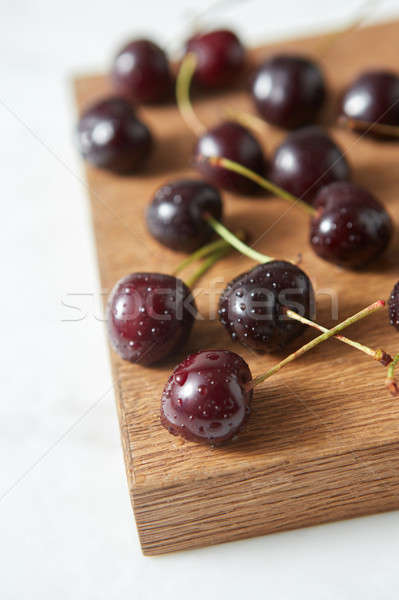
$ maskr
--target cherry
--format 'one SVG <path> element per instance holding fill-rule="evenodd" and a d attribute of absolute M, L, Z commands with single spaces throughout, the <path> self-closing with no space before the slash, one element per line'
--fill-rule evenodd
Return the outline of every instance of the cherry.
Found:
<path fill-rule="evenodd" d="M 293 129 L 315 121 L 322 106 L 326 95 L 324 77 L 318 65 L 313 61 L 305 57 L 297 55 L 280 54 L 273 56 L 260 65 L 255 74 L 251 91 L 253 100 L 258 111 L 265 120 L 273 125 L 289 129 Z"/>
<path fill-rule="evenodd" d="M 227 285 L 220 298 L 218 312 L 220 321 L 231 335 L 232 339 L 258 351 L 269 352 L 281 351 L 304 331 L 304 325 L 285 316 L 284 309 L 290 308 L 306 317 L 312 317 L 314 310 L 314 293 L 312 285 L 308 277 L 298 266 L 285 261 L 273 260 L 264 264 L 260 264 L 249 271 L 238 276 Z"/>
<path fill-rule="evenodd" d="M 223 88 L 233 83 L 237 78 L 241 72 L 245 63 L 245 49 L 236 34 L 228 30 L 217 30 L 206 33 L 200 33 L 195 35 L 188 40 L 186 44 L 186 53 L 193 53 L 197 59 L 197 64 L 194 76 L 194 81 L 204 88 Z"/>
<path fill-rule="evenodd" d="M 335 181 L 350 179 L 351 173 L 349 165 L 342 151 L 323 129 L 317 126 L 310 126 L 296 131 L 288 135 L 282 143 L 276 150 L 271 161 L 270 179 L 279 186 L 305 201 L 311 204 L 318 191 L 324 186 Z"/>
<path fill-rule="evenodd" d="M 118 281 L 112 291 L 108 302 L 107 313 L 107 324 L 110 340 L 115 350 L 122 358 L 131 362 L 146 365 L 158 362 L 181 347 L 189 336 L 197 312 L 194 300 L 188 287 L 179 279 L 173 276 L 159 273 L 143 273 L 130 274 Z"/>
<path fill-rule="evenodd" d="M 226 350 L 204 350 L 188 356 L 185 360 L 176 367 L 165 386 L 161 399 L 161 423 L 172 435 L 179 435 L 187 440 L 218 445 L 231 439 L 241 430 L 249 416 L 251 408 L 253 388 L 278 372 L 285 366 L 328 339 L 336 335 L 348 326 L 371 314 L 385 306 L 384 301 L 379 300 L 329 330 L 325 330 L 322 334 L 283 359 L 264 373 L 253 378 L 247 363 L 238 355 Z M 339 337 L 342 341 L 347 338 Z"/>
<path fill-rule="evenodd" d="M 399 331 L 399 280 L 395 285 L 391 293 L 389 300 L 389 314 L 390 324 L 394 327 Z"/>
<path fill-rule="evenodd" d="M 220 167 L 210 164 L 206 159 L 210 157 L 226 157 L 260 174 L 264 173 L 266 169 L 266 163 L 261 146 L 249 130 L 238 123 L 233 121 L 225 121 L 202 134 L 197 141 L 194 153 L 195 166 L 202 175 L 213 184 L 217 186 L 239 194 L 253 194 L 258 190 L 258 186 L 247 178 Z"/>
<path fill-rule="evenodd" d="M 161 423 L 172 434 L 179 435 L 188 440 L 216 445 L 233 438 L 243 427 L 249 416 L 253 390 L 246 387 L 252 378 L 248 364 L 238 355 L 226 350 L 208 350 L 192 354 L 176 367 L 169 379 L 162 395 L 161 406 Z"/>
<path fill-rule="evenodd" d="M 144 39 L 138 39 L 129 43 L 120 50 L 113 63 L 111 71 L 111 79 L 114 87 L 118 94 L 126 97 L 135 103 L 155 103 L 160 102 L 171 96 L 173 89 L 173 79 L 169 67 L 167 56 L 161 48 L 151 41 Z"/>
<path fill-rule="evenodd" d="M 222 199 L 217 189 L 203 181 L 186 179 L 169 182 L 158 189 L 155 194 L 146 214 L 147 225 L 150 232 L 160 243 L 176 251 L 191 252 L 198 248 L 208 241 L 213 236 L 213 230 L 203 216 L 205 212 L 220 220 L 222 215 Z"/>
<path fill-rule="evenodd" d="M 314 204 L 316 215 L 311 221 L 310 240 L 313 249 L 322 259 L 350 268 L 358 268 L 363 267 L 376 258 L 385 250 L 390 241 L 393 229 L 391 219 L 382 204 L 368 191 L 350 182 L 336 182 L 322 189 L 316 197 Z"/>
<path fill-rule="evenodd" d="M 78 126 L 78 143 L 80 151 L 84 158 L 97 167 L 106 169 L 123 174 L 131 173 L 142 167 L 149 157 L 153 146 L 152 137 L 148 128 L 139 120 L 130 104 L 124 98 L 112 97 L 98 102 L 87 109 L 80 118 Z"/>
<path fill-rule="evenodd" d="M 341 110 L 343 116 L 352 122 L 353 128 L 366 131 L 376 136 L 389 137 L 387 130 L 382 128 L 380 134 L 378 126 L 372 127 L 373 123 L 386 125 L 399 126 L 399 75 L 393 72 L 385 70 L 376 70 L 363 73 L 348 87 L 343 96 Z"/>

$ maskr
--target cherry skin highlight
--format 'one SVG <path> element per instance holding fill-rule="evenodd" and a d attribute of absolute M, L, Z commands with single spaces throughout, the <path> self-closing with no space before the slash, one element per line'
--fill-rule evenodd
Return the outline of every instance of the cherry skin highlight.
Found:
<path fill-rule="evenodd" d="M 266 121 L 276 126 L 288 129 L 294 129 L 315 121 L 325 100 L 326 92 L 323 74 L 315 62 L 303 56 L 282 54 L 273 56 L 260 65 L 254 76 L 251 89 L 252 97 L 258 112 Z"/>
<path fill-rule="evenodd" d="M 259 192 L 259 185 L 243 176 L 218 166 L 214 166 L 204 159 L 212 157 L 224 157 L 234 161 L 262 175 L 266 172 L 266 161 L 260 144 L 248 129 L 236 122 L 226 121 L 206 131 L 197 141 L 194 152 L 195 162 L 196 167 L 203 177 L 213 184 L 224 189 L 240 194 L 254 194 Z"/>
<path fill-rule="evenodd" d="M 336 182 L 322 189 L 318 194 L 314 202 L 314 206 L 318 213 L 311 221 L 310 242 L 317 255 L 327 261 L 349 268 L 357 269 L 365 266 L 384 252 L 390 241 L 393 229 L 391 219 L 382 204 L 368 191 L 350 182 Z"/>
<path fill-rule="evenodd" d="M 394 327 L 399 331 L 399 280 L 395 285 L 390 295 L 389 302 L 389 314 L 390 324 Z"/>
<path fill-rule="evenodd" d="M 197 311 L 194 300 L 188 287 L 178 278 L 163 273 L 132 273 L 117 282 L 110 295 L 107 310 L 107 327 L 110 340 L 116 352 L 125 360 L 143 365 L 149 365 L 160 361 L 181 348 L 189 336 Z"/>
<path fill-rule="evenodd" d="M 174 83 L 170 70 L 167 56 L 161 48 L 151 41 L 144 39 L 139 39 L 131 42 L 121 49 L 114 61 L 111 71 L 111 78 L 113 86 L 117 93 L 138 104 L 147 103 L 156 103 L 161 102 L 168 98 L 172 97 Z"/>
<path fill-rule="evenodd" d="M 351 175 L 350 167 L 342 151 L 339 147 L 321 127 L 311 126 L 296 131 L 288 135 L 275 152 L 272 158 L 269 177 L 273 182 L 297 197 L 311 204 L 318 191 L 324 186 L 335 181 L 348 180 Z"/>
<path fill-rule="evenodd" d="M 355 120 L 363 121 L 370 124 L 376 122 L 387 125 L 399 126 L 399 75 L 393 72 L 385 70 L 376 70 L 363 73 L 348 87 L 343 96 L 341 106 L 341 112 L 344 117 Z M 363 130 L 370 130 L 366 133 L 379 137 L 388 137 L 385 133 L 383 136 L 373 129 L 369 129 L 369 125 L 360 126 L 356 129 Z"/>
<path fill-rule="evenodd" d="M 246 362 L 237 354 L 224 350 L 205 350 L 190 355 L 176 367 L 169 379 L 162 395 L 161 404 L 161 423 L 172 434 L 181 436 L 187 440 L 217 445 L 231 439 L 241 431 L 249 416 L 253 392 L 249 385 L 252 380 L 251 372 Z"/>
<path fill-rule="evenodd" d="M 211 88 L 223 88 L 230 85 L 237 79 L 241 72 L 245 63 L 245 49 L 236 34 L 228 30 L 216 30 L 206 33 L 202 33 L 195 35 L 188 40 L 186 44 L 186 51 L 194 54 L 197 60 L 197 64 L 194 76 L 194 82 L 206 89 Z"/>
<path fill-rule="evenodd" d="M 205 211 L 219 221 L 222 216 L 222 200 L 218 190 L 204 181 L 191 179 L 168 182 L 156 191 L 152 201 L 148 208 L 146 215 L 147 226 L 152 236 L 162 244 L 174 250 L 190 253 L 206 243 L 212 237 L 214 232 L 203 217 Z"/>
<path fill-rule="evenodd" d="M 229 283 L 221 295 L 219 302 L 219 320 L 234 340 L 259 352 L 274 352 L 284 350 L 286 346 L 304 332 L 305 325 L 288 318 L 284 315 L 284 308 L 291 309 L 307 318 L 312 318 L 314 311 L 314 293 L 312 285 L 306 274 L 297 266 L 289 262 L 273 260 L 267 263 L 258 265 L 251 270 L 238 276 Z"/>
<path fill-rule="evenodd" d="M 150 131 L 137 117 L 131 105 L 123 98 L 113 97 L 98 102 L 87 109 L 80 118 L 78 126 L 78 143 L 81 154 L 89 162 L 97 167 L 123 174 L 133 173 L 142 168 L 151 154 L 153 143 Z"/>

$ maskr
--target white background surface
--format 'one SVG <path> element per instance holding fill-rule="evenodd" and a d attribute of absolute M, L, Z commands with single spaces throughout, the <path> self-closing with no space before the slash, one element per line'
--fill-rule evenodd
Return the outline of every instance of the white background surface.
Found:
<path fill-rule="evenodd" d="M 174 47 L 184 34 L 185 9 L 201 4 L 188 0 L 104 1 L 0 0 L 0 62 L 1 282 L 0 521 L 0 599 L 5 600 L 79 600 L 215 598 L 267 597 L 273 599 L 391 600 L 398 598 L 399 513 L 391 513 L 156 558 L 142 557 L 128 497 L 102 325 L 98 319 L 97 278 L 92 237 L 80 163 L 73 146 L 72 131 L 75 117 L 68 78 L 73 72 L 105 69 L 118 46 L 129 37 L 145 32 Z M 360 3 L 344 0 L 333 2 L 256 0 L 240 5 L 231 2 L 220 21 L 234 25 L 248 41 L 264 40 L 346 21 Z M 382 3 L 376 17 L 399 12 L 399 1 Z M 62 305 L 68 302 L 81 306 L 81 313 Z M 70 294 L 90 294 L 76 300 Z"/>

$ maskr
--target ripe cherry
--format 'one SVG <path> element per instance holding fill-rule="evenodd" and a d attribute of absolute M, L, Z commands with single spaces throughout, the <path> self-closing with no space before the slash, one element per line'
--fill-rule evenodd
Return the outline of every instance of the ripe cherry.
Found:
<path fill-rule="evenodd" d="M 144 39 L 138 39 L 129 43 L 120 50 L 114 61 L 111 72 L 111 79 L 116 92 L 135 103 L 158 103 L 172 96 L 173 89 L 173 80 L 170 70 L 167 56 L 161 48 L 151 41 Z"/>
<path fill-rule="evenodd" d="M 195 35 L 188 40 L 186 44 L 186 52 L 193 53 L 197 59 L 197 64 L 194 76 L 194 81 L 204 88 L 223 88 L 233 83 L 237 78 L 241 72 L 245 63 L 245 49 L 236 34 L 228 30 L 217 30 L 206 33 L 200 33 Z"/>
<path fill-rule="evenodd" d="M 189 336 L 197 312 L 194 300 L 188 287 L 179 279 L 170 275 L 155 273 L 143 273 L 130 274 L 118 281 L 112 291 L 108 302 L 107 313 L 107 324 L 110 340 L 115 350 L 123 359 L 144 365 L 149 365 L 160 361 L 183 345 Z"/>
<path fill-rule="evenodd" d="M 394 327 L 399 331 L 399 280 L 395 285 L 390 295 L 389 302 L 389 314 L 390 324 Z"/>
<path fill-rule="evenodd" d="M 210 214 L 219 221 L 222 215 L 222 199 L 217 189 L 203 181 L 186 179 L 169 182 L 158 189 L 155 194 L 146 214 L 147 225 L 150 232 L 160 243 L 176 251 L 192 252 L 208 241 L 213 236 L 213 230 L 204 218 L 204 213 Z"/>
<path fill-rule="evenodd" d="M 210 164 L 206 159 L 210 157 L 226 157 L 260 174 L 264 173 L 266 169 L 266 161 L 259 143 L 249 130 L 238 123 L 233 121 L 226 121 L 208 130 L 198 138 L 194 153 L 195 165 L 199 172 L 212 184 L 239 194 L 254 194 L 259 188 L 255 183 L 240 175 L 220 167 Z"/>
<path fill-rule="evenodd" d="M 342 151 L 324 130 L 317 126 L 313 126 L 300 129 L 288 135 L 282 143 L 276 150 L 271 160 L 270 179 L 280 187 L 310 204 L 319 190 L 324 186 L 335 181 L 348 180 L 351 175 L 350 167 Z"/>
<path fill-rule="evenodd" d="M 258 351 L 269 352 L 281 351 L 304 331 L 304 325 L 296 321 L 287 318 L 283 309 L 291 309 L 305 317 L 312 318 L 314 311 L 314 293 L 312 285 L 308 277 L 300 268 L 293 264 L 285 261 L 273 260 L 267 263 L 258 265 L 249 271 L 238 276 L 229 283 L 220 297 L 218 314 L 220 321 L 231 335 L 232 339 Z"/>
<path fill-rule="evenodd" d="M 113 97 L 98 102 L 87 109 L 80 118 L 78 126 L 78 143 L 80 151 L 84 158 L 97 167 L 106 169 L 123 174 L 133 173 L 142 167 L 149 157 L 153 146 L 152 137 L 149 130 L 137 117 L 131 105 L 123 98 Z"/>
<path fill-rule="evenodd" d="M 345 267 L 354 268 L 363 267 L 383 253 L 390 241 L 393 229 L 391 219 L 382 204 L 368 191 L 350 182 L 334 182 L 320 191 L 315 199 L 314 204 L 316 215 L 311 221 L 310 240 L 313 250 L 323 259 Z"/>
<path fill-rule="evenodd" d="M 293 129 L 315 121 L 322 106 L 326 95 L 324 77 L 318 65 L 313 61 L 303 56 L 282 54 L 273 56 L 260 65 L 255 74 L 252 84 L 251 94 L 256 107 L 259 113 L 265 120 L 273 125 L 289 129 Z"/>
<path fill-rule="evenodd" d="M 363 130 L 376 136 L 380 136 L 378 127 L 373 128 L 371 124 L 376 123 L 387 125 L 399 126 L 399 75 L 393 72 L 386 70 L 377 70 L 364 72 L 348 87 L 343 96 L 341 107 L 342 115 L 352 123 L 352 127 L 359 130 Z M 385 129 L 381 137 L 389 137 Z"/>
<path fill-rule="evenodd" d="M 188 440 L 216 445 L 233 438 L 243 427 L 249 416 L 253 390 L 247 388 L 252 379 L 251 373 L 247 364 L 238 354 L 225 350 L 208 350 L 192 354 L 176 367 L 169 379 L 162 395 L 161 404 L 161 423 L 172 434 L 179 435 Z"/>

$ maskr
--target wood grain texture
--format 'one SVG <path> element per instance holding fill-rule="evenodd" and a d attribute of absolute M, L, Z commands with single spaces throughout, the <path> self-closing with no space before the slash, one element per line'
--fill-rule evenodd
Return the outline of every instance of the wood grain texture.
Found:
<path fill-rule="evenodd" d="M 208 347 L 234 349 L 248 361 L 255 376 L 269 367 L 280 357 L 259 356 L 231 342 L 227 334 L 212 317 L 212 309 L 222 288 L 231 278 L 253 266 L 249 259 L 234 253 L 202 280 L 196 296 L 201 314 L 185 350 L 160 367 L 144 368 L 126 363 L 110 352 L 129 488 L 144 554 L 157 554 L 238 539 L 286 529 L 397 508 L 399 504 L 399 401 L 390 397 L 384 388 L 385 372 L 381 366 L 360 353 L 333 340 L 322 345 L 256 389 L 252 416 L 245 431 L 231 444 L 216 450 L 191 443 L 181 443 L 159 425 L 160 394 L 171 370 L 187 353 Z M 130 272 L 144 270 L 172 271 L 182 257 L 158 245 L 146 232 L 143 213 L 155 189 L 166 180 L 194 174 L 189 165 L 194 140 L 173 105 L 139 110 L 157 138 L 157 148 L 145 174 L 121 178 L 87 167 L 87 172 L 102 288 L 107 292 L 120 277 Z M 318 320 L 327 326 L 336 322 L 331 308 L 336 304 L 339 321 L 380 297 L 387 298 L 395 281 L 399 279 L 399 242 L 397 234 L 386 256 L 366 272 L 348 272 L 317 259 L 308 245 L 308 216 L 275 198 L 245 199 L 225 193 L 225 222 L 233 229 L 238 223 L 250 232 L 258 250 L 287 260 L 302 252 L 302 267 L 310 275 L 317 294 Z M 397 69 L 399 21 L 349 33 L 332 46 L 322 60 L 332 93 L 323 119 L 329 123 L 341 88 L 364 68 L 382 66 Z M 399 218 L 399 143 L 379 143 L 332 127 L 331 132 L 345 150 L 354 167 L 354 180 L 373 191 L 387 206 L 397 225 Z M 374 347 L 382 346 L 392 353 L 399 351 L 399 335 L 389 326 L 386 310 L 349 329 L 347 334 Z M 208 124 L 217 123 L 227 107 L 251 111 L 250 99 L 242 89 L 197 100 L 198 115 Z M 77 78 L 76 95 L 79 108 L 109 92 L 109 83 L 103 75 Z M 322 38 L 313 38 L 256 49 L 251 55 L 254 62 L 278 49 L 294 49 L 314 55 L 321 48 Z M 261 140 L 269 155 L 285 133 L 266 126 Z M 305 340 L 315 335 L 307 332 Z"/>

